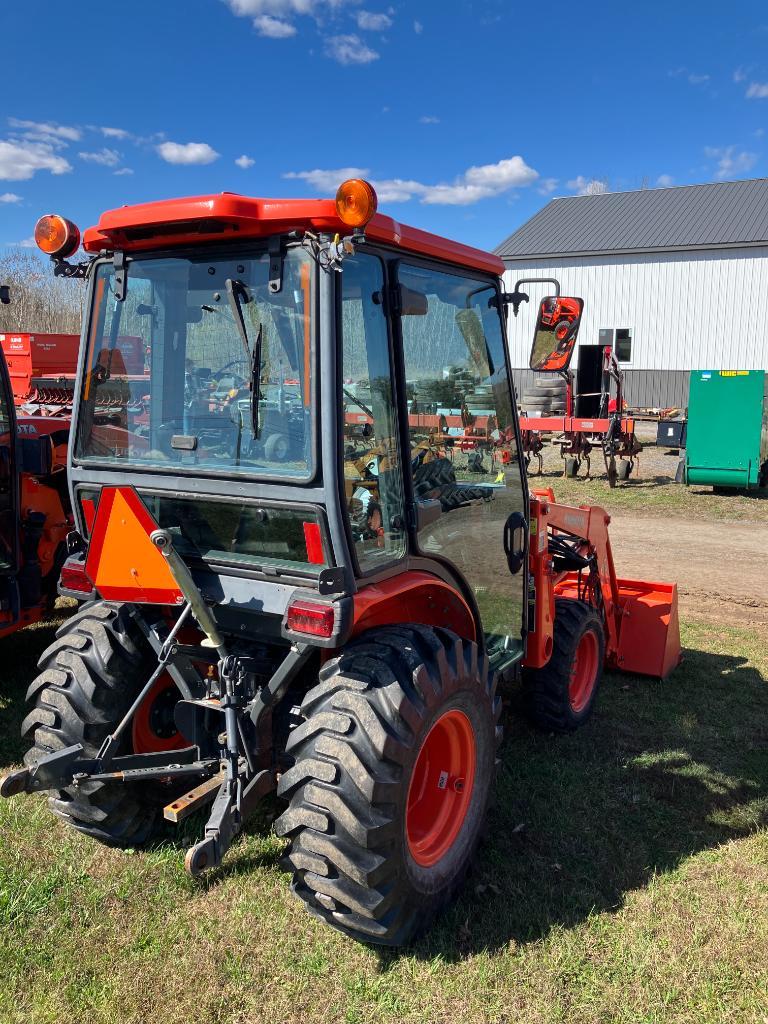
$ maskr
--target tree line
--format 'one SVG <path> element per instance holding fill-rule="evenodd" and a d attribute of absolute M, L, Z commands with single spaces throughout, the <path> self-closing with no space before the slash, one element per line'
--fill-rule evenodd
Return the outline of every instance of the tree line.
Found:
<path fill-rule="evenodd" d="M 83 281 L 76 279 L 54 278 L 52 265 L 44 262 L 32 251 L 14 249 L 0 255 L 0 285 L 8 286 L 10 293 L 10 304 L 0 306 L 0 333 L 53 333 L 80 334 L 83 296 Z"/>

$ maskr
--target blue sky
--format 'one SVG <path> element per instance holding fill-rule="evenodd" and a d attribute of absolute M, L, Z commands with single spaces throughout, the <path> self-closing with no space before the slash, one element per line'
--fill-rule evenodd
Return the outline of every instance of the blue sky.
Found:
<path fill-rule="evenodd" d="M 103 210 L 128 203 L 226 190 L 261 196 L 332 195 L 349 168 L 372 179 L 380 194 L 380 209 L 396 219 L 491 249 L 553 196 L 768 175 L 768 10 L 763 3 L 658 3 L 549 3 L 334 0 L 128 0 L 121 2 L 8 1 L 2 12 L 3 63 L 0 112 L 0 247 L 28 242 L 39 214 L 59 211 L 86 228 Z"/>

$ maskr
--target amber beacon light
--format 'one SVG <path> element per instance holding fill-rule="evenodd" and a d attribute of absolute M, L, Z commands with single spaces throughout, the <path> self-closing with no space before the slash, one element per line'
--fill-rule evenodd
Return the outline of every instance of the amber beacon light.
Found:
<path fill-rule="evenodd" d="M 363 228 L 368 224 L 375 214 L 377 209 L 377 197 L 373 186 L 368 182 L 362 179 L 348 179 L 339 187 L 336 197 L 336 207 L 339 218 L 348 226 L 356 228 Z"/>
<path fill-rule="evenodd" d="M 59 215 L 51 214 L 41 217 L 37 222 L 34 234 L 35 242 L 42 251 L 52 257 L 65 259 L 74 254 L 80 245 L 80 232 L 75 224 Z"/>

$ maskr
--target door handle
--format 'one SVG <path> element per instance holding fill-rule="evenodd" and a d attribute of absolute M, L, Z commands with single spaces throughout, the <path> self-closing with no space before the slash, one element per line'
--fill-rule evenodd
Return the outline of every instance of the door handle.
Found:
<path fill-rule="evenodd" d="M 508 566 L 510 573 L 514 574 L 518 573 L 524 564 L 526 549 L 527 524 L 524 515 L 519 511 L 514 511 L 509 516 L 504 525 L 503 543 Z"/>

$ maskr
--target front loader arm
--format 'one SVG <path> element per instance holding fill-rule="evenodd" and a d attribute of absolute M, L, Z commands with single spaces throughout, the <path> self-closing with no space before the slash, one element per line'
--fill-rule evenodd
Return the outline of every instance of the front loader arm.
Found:
<path fill-rule="evenodd" d="M 617 578 L 608 530 L 610 517 L 602 508 L 594 506 L 570 506 L 558 504 L 551 489 L 533 490 L 530 500 L 530 542 L 529 561 L 534 597 L 529 619 L 525 666 L 534 669 L 544 667 L 552 653 L 555 627 L 555 598 L 586 600 L 598 607 L 604 622 L 606 663 L 610 667 L 664 678 L 680 660 L 680 648 L 676 585 Z M 581 576 L 586 569 L 589 573 L 586 586 Z"/>

